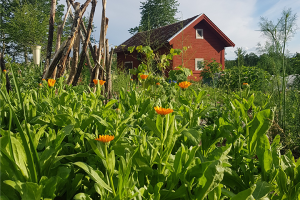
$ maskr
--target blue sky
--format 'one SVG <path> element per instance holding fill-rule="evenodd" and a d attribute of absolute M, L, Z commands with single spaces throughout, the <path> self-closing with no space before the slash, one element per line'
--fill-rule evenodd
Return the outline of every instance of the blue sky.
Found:
<path fill-rule="evenodd" d="M 234 59 L 236 57 L 234 52 L 238 46 L 248 51 L 247 53 L 253 52 L 257 54 L 256 47 L 258 43 L 264 44 L 266 40 L 259 31 L 259 26 L 258 24 L 261 16 L 266 17 L 271 20 L 276 21 L 281 15 L 283 8 L 291 8 L 293 13 L 297 13 L 298 17 L 297 24 L 299 29 L 292 39 L 288 43 L 287 48 L 291 54 L 298 52 L 300 54 L 300 0 L 210 0 L 206 1 L 200 0 L 178 0 L 179 4 L 177 18 L 182 19 L 186 19 L 202 13 L 206 14 L 236 45 L 235 48 L 229 47 L 225 50 L 226 54 L 225 58 L 229 60 Z M 107 0 L 106 15 L 109 19 L 109 24 L 107 37 L 111 46 L 118 46 L 132 36 L 127 30 L 138 25 L 140 20 L 140 0 Z M 97 29 L 92 35 L 97 39 L 99 39 L 99 31 L 101 23 L 102 1 L 98 0 L 94 19 L 94 23 Z M 59 4 L 66 4 L 64 0 L 59 0 Z M 86 0 L 77 0 L 77 2 L 84 3 Z M 87 14 L 90 10 L 90 6 L 86 12 Z"/>

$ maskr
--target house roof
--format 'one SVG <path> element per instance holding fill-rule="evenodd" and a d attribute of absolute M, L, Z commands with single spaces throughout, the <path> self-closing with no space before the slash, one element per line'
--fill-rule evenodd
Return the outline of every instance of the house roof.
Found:
<path fill-rule="evenodd" d="M 204 19 L 221 37 L 224 41 L 226 46 L 235 46 L 235 44 L 216 26 L 205 14 L 202 14 L 195 16 L 179 22 L 168 25 L 155 29 L 154 29 L 147 31 L 139 32 L 134 35 L 130 38 L 124 42 L 115 49 L 115 52 L 118 52 L 127 51 L 128 47 L 133 46 L 145 45 L 149 45 L 153 47 L 165 44 L 171 42 L 175 37 L 192 24 L 196 21 L 200 21 L 196 23 L 198 23 Z"/>

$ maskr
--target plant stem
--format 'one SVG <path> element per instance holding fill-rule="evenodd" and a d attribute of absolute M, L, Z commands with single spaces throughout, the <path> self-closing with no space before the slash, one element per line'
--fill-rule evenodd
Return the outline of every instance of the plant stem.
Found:
<path fill-rule="evenodd" d="M 116 197 L 116 194 L 113 182 L 113 172 L 110 172 L 109 170 L 109 176 L 111 188 L 112 188 L 114 197 Z M 108 155 L 107 146 L 108 146 L 106 142 L 105 145 L 105 153 L 106 161 L 106 165 L 108 165 Z"/>

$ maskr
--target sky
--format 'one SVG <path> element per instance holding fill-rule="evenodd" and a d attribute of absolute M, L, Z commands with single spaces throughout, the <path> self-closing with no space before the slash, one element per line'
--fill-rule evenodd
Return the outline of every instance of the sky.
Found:
<path fill-rule="evenodd" d="M 205 0 L 177 0 L 179 4 L 178 11 L 176 18 L 183 20 L 203 13 L 228 37 L 235 43 L 235 47 L 227 47 L 225 50 L 225 59 L 230 60 L 235 59 L 237 55 L 233 52 L 239 47 L 241 47 L 249 53 L 252 52 L 259 55 L 257 48 L 258 43 L 264 44 L 266 40 L 259 30 L 260 17 L 264 17 L 275 22 L 280 18 L 283 9 L 291 8 L 293 14 L 298 14 L 297 25 L 298 29 L 296 33 L 287 44 L 287 48 L 291 55 L 297 52 L 300 53 L 300 0 Z M 118 46 L 132 36 L 128 31 L 130 29 L 138 25 L 141 17 L 140 12 L 140 2 L 146 0 L 107 0 L 106 11 L 106 15 L 109 19 L 107 37 L 111 46 Z M 102 9 L 102 1 L 98 0 L 94 20 L 94 24 L 97 30 L 93 33 L 93 37 L 99 40 L 100 32 Z M 59 0 L 57 3 L 66 5 L 66 0 Z M 89 14 L 91 8 L 88 6 L 85 16 Z M 76 0 L 82 4 L 87 0 Z"/>

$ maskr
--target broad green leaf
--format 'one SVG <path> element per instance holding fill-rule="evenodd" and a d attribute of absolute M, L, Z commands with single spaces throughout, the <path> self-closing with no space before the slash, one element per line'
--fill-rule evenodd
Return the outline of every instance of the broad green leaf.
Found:
<path fill-rule="evenodd" d="M 253 196 L 252 195 L 256 187 L 256 185 L 251 186 L 249 189 L 248 189 L 238 193 L 238 194 L 230 199 L 231 200 L 255 200 Z"/>
<path fill-rule="evenodd" d="M 60 183 L 61 177 L 57 176 L 52 177 L 48 179 L 47 177 L 43 176 L 41 179 L 39 184 L 43 186 L 44 190 L 43 188 L 42 197 L 45 198 L 53 199 L 57 196 L 56 195 L 57 188 L 59 181 Z"/>
<path fill-rule="evenodd" d="M 257 143 L 259 140 L 259 138 L 263 136 L 267 131 L 270 127 L 272 123 L 273 119 L 273 111 L 272 111 L 269 109 L 265 110 L 264 110 L 257 113 L 252 121 L 247 125 L 249 128 L 249 136 L 248 149 L 250 154 L 252 155 L 254 152 L 256 148 Z"/>
<path fill-rule="evenodd" d="M 267 182 L 271 180 L 270 179 L 269 173 L 270 173 L 273 166 L 272 159 L 272 155 L 270 146 L 268 138 L 266 135 L 262 135 L 262 136 L 258 138 L 256 150 L 257 156 L 261 165 L 262 169 L 262 180 Z"/>
<path fill-rule="evenodd" d="M 83 193 L 79 193 L 75 195 L 73 199 L 74 200 L 92 200 L 94 199 L 90 198 L 88 194 Z"/>
<path fill-rule="evenodd" d="M 81 162 L 77 162 L 72 164 L 76 165 L 84 170 L 95 182 L 100 184 L 101 186 L 102 187 L 109 191 L 109 192 L 113 192 L 112 191 L 111 187 L 106 184 L 97 173 L 92 167 L 85 163 Z"/>
<path fill-rule="evenodd" d="M 205 181 L 202 188 L 199 187 L 195 192 L 197 199 L 202 200 L 207 197 L 208 193 L 210 192 L 219 185 L 223 178 L 224 174 L 224 167 L 223 169 L 222 164 L 220 161 L 214 160 L 216 161 L 211 162 L 207 169 L 205 171 L 203 175 L 200 179 L 202 179 L 202 177 Z"/>
<path fill-rule="evenodd" d="M 264 181 L 259 181 L 257 182 L 256 183 L 256 187 L 252 195 L 253 195 L 254 198 L 259 200 L 260 199 L 267 197 L 268 193 L 275 189 L 273 188 L 274 187 L 270 184 Z"/>
<path fill-rule="evenodd" d="M 150 119 L 149 118 L 145 118 L 145 122 L 148 128 L 153 131 L 155 135 L 159 138 L 161 137 L 161 133 L 157 128 L 156 124 Z"/>
<path fill-rule="evenodd" d="M 25 183 L 18 181 L 4 180 L 6 181 L 2 181 L 6 184 L 9 185 L 19 192 L 20 196 L 21 196 L 22 200 L 40 200 L 42 194 L 43 188 L 43 186 L 36 184 L 38 183 L 27 182 Z"/>

